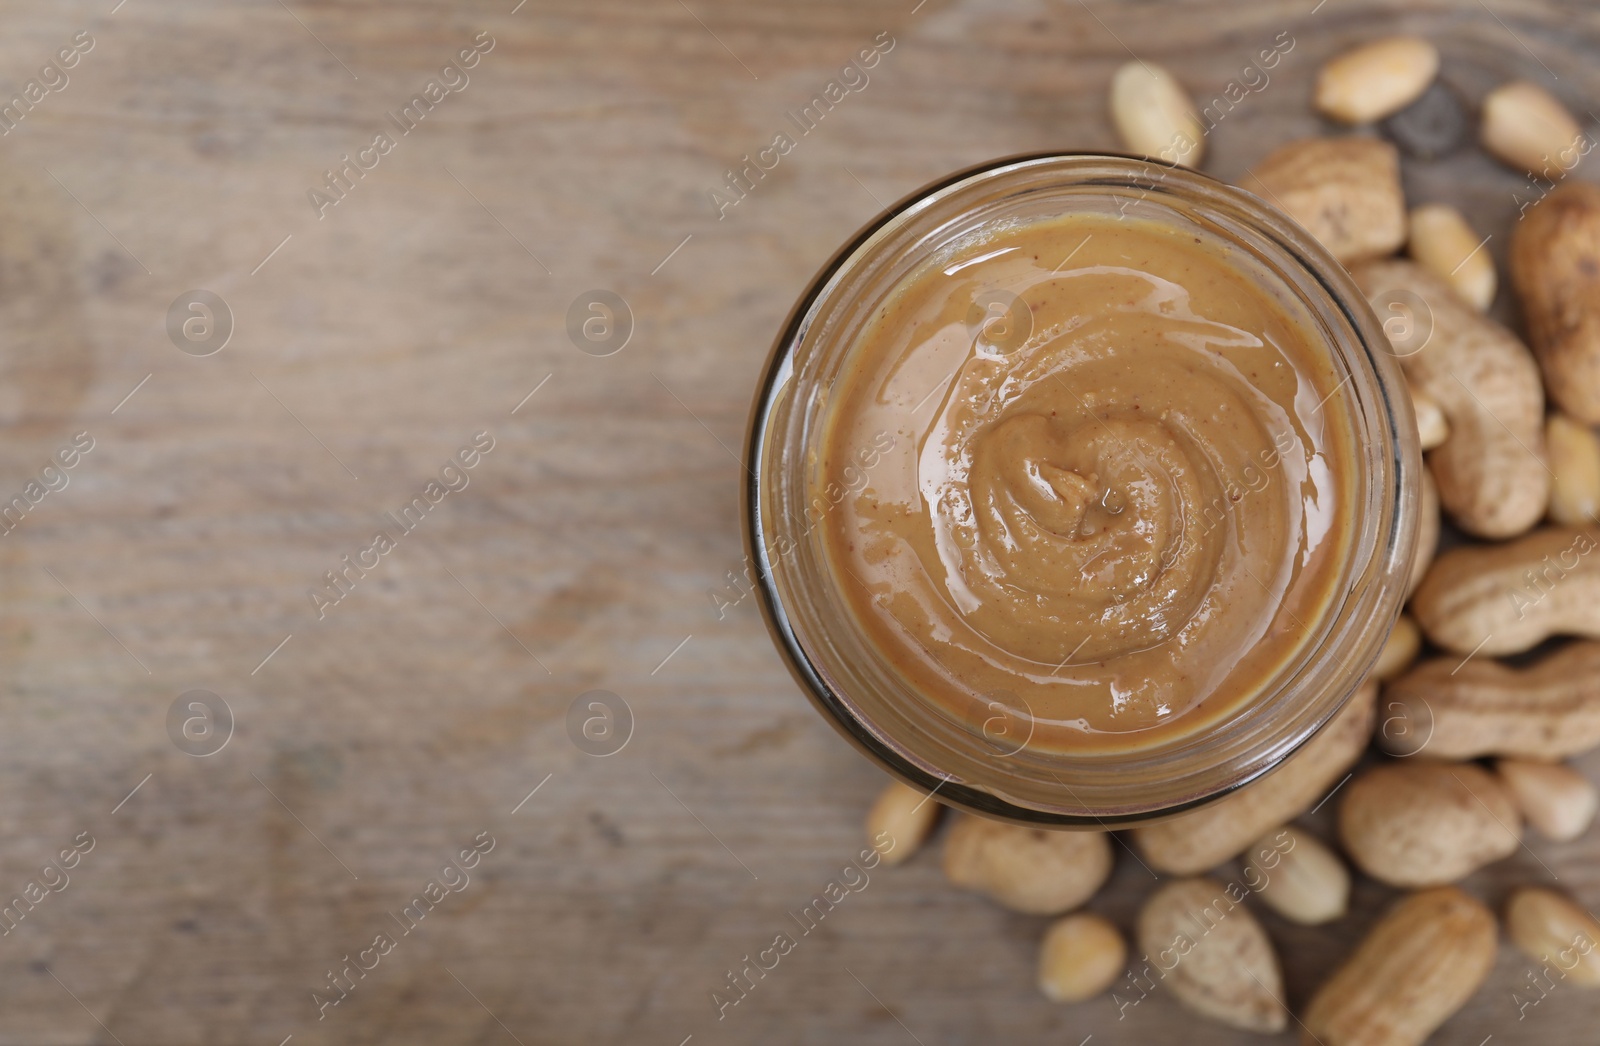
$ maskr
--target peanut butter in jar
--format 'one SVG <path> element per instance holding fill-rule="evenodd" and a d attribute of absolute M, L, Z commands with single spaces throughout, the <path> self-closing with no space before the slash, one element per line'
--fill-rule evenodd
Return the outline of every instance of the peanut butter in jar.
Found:
<path fill-rule="evenodd" d="M 1408 396 L 1382 330 L 1348 275 L 1307 233 L 1258 198 L 1181 168 L 1113 156 L 1045 156 L 998 162 L 932 185 L 863 229 L 818 275 L 779 336 L 752 414 L 745 526 L 763 612 L 796 680 L 843 736 L 899 778 L 971 812 L 1027 823 L 1101 828 L 1136 823 L 1197 805 L 1270 771 L 1335 714 L 1365 678 L 1400 607 L 1416 529 L 1420 455 Z"/>
<path fill-rule="evenodd" d="M 1316 634 L 1352 535 L 1352 423 L 1331 355 L 1283 301 L 1245 277 L 1223 244 L 1145 220 L 1089 214 L 1013 225 L 978 240 L 905 281 L 861 335 L 836 386 L 821 477 L 843 485 L 858 448 L 888 430 L 895 440 L 858 493 L 844 499 L 828 518 L 828 550 L 860 626 L 918 692 L 957 716 L 998 703 L 1032 722 L 1031 744 L 1059 751 L 1147 745 L 1175 732 L 1195 731 L 1248 701 Z"/>

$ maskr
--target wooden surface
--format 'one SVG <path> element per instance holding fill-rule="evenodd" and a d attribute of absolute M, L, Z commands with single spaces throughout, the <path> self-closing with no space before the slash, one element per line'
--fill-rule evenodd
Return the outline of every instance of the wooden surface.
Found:
<path fill-rule="evenodd" d="M 712 597 L 740 567 L 737 446 L 769 339 L 812 270 L 881 205 L 961 165 L 1027 149 L 1112 147 L 1103 84 L 1130 47 L 1212 98 L 1284 31 L 1296 47 L 1213 134 L 1209 171 L 1234 178 L 1277 142 L 1318 129 L 1306 103 L 1319 59 L 1378 30 L 1414 29 L 1440 40 L 1450 75 L 1474 96 L 1513 71 L 1541 81 L 1584 110 L 1599 86 L 1600 14 L 1575 4 L 1422 5 L 1401 16 L 1350 0 L 1178 5 L 954 0 L 756 6 L 725 1 L 413 3 L 9 1 L 0 6 L 0 86 L 16 88 L 83 29 L 96 45 L 0 144 L 0 498 L 18 494 L 75 432 L 90 432 L 95 448 L 0 541 L 0 896 L 19 897 L 51 857 L 88 831 L 95 848 L 0 941 L 0 1044 L 611 1043 L 1115 1043 L 1264 1041 L 1190 1018 L 1160 989 L 1121 1019 L 1108 1001 L 1058 1008 L 1031 986 L 1041 924 L 946 888 L 933 853 L 873 875 L 720 1021 L 710 995 L 744 956 L 768 945 L 860 848 L 859 816 L 883 779 L 815 716 L 774 654 L 751 599 L 718 614 Z M 1600 1000 L 1561 984 L 1521 1019 L 1513 995 L 1530 966 L 1506 947 L 1486 989 L 1436 1037 L 1443 1044 L 1592 1041 Z M 721 220 L 709 192 L 882 31 L 895 41 L 870 76 Z M 306 195 L 484 29 L 496 43 L 452 93 L 320 219 Z M 479 431 L 495 448 L 321 620 L 308 596 Z M 1471 154 L 1407 171 L 1412 197 L 1464 201 L 1500 256 L 1520 179 Z M 1284 955 L 1290 1001 L 1300 1005 L 1390 896 L 1368 882 L 1350 919 L 1314 932 L 1262 916 Z M 1600 839 L 1560 846 L 1537 842 L 1470 882 L 1493 902 L 1513 883 L 1552 881 L 1600 905 Z M 564 329 L 573 299 L 595 288 L 622 294 L 636 319 L 629 344 L 606 358 L 579 352 Z M 210 357 L 181 353 L 165 329 L 168 306 L 192 288 L 220 294 L 236 318 L 230 343 Z M 625 699 L 635 721 L 627 747 L 606 759 L 584 754 L 568 735 L 568 706 L 594 688 Z M 192 688 L 221 695 L 237 723 L 226 748 L 189 756 L 168 735 L 168 708 Z M 412 933 L 401 936 L 397 914 L 481 831 L 496 845 Z M 385 931 L 395 947 L 321 1021 L 312 991 Z M 1128 927 L 1151 877 L 1122 852 L 1114 883 L 1092 905 Z"/>

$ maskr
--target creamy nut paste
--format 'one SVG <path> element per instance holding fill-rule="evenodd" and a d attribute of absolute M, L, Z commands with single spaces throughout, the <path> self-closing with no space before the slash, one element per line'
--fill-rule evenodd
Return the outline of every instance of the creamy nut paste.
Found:
<path fill-rule="evenodd" d="M 1141 747 L 1204 728 L 1250 701 L 1316 637 L 1330 610 L 1354 529 L 1353 418 L 1333 357 L 1283 291 L 1239 263 L 1230 246 L 1185 228 L 1105 215 L 1079 215 L 995 230 L 907 278 L 866 326 L 834 388 L 819 478 L 831 490 L 849 490 L 827 517 L 824 553 L 866 638 L 915 693 L 972 727 L 993 730 L 996 711 L 1015 720 L 996 732 L 1060 752 Z M 858 448 L 883 445 L 886 431 L 894 441 L 860 484 Z"/>

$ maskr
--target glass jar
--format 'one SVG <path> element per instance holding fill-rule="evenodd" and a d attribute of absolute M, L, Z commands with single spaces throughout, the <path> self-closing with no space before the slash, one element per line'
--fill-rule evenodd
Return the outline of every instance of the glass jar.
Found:
<path fill-rule="evenodd" d="M 910 196 L 870 222 L 827 263 L 798 302 L 778 338 L 755 400 L 748 441 L 744 530 L 764 616 L 794 675 L 823 715 L 855 746 L 899 779 L 970 812 L 1028 825 L 1115 828 L 1164 817 L 1220 797 L 1268 773 L 1331 719 L 1369 673 L 1401 608 L 1417 528 L 1420 452 L 1409 397 L 1384 332 L 1343 267 L 1295 223 L 1251 194 L 1181 167 L 1109 155 L 1045 155 L 1005 159 L 951 176 Z M 919 696 L 863 634 L 829 566 L 820 522 L 838 501 L 819 473 L 832 390 L 868 320 L 896 288 L 934 259 L 999 223 L 1018 223 L 1086 211 L 1124 215 L 1193 230 L 1223 241 L 1256 284 L 1297 305 L 1330 355 L 1353 404 L 1355 531 L 1331 604 L 1312 637 L 1260 692 L 1211 728 L 1136 751 L 1063 753 L 1029 747 L 1030 725 L 1010 706 L 962 718 Z"/>

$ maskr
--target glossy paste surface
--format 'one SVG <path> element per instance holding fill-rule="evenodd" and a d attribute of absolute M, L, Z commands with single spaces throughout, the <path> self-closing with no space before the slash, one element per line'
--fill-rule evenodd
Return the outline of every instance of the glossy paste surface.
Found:
<path fill-rule="evenodd" d="M 824 551 L 846 603 L 873 646 L 919 696 L 966 723 L 1052 750 L 1142 746 L 1213 723 L 1252 698 L 1304 648 L 1330 610 L 1354 529 L 1350 404 L 1331 354 L 1305 319 L 1224 244 L 1179 227 L 1105 215 L 1078 215 L 997 229 L 908 278 L 867 324 L 834 388 L 817 480 L 829 494 Z"/>

